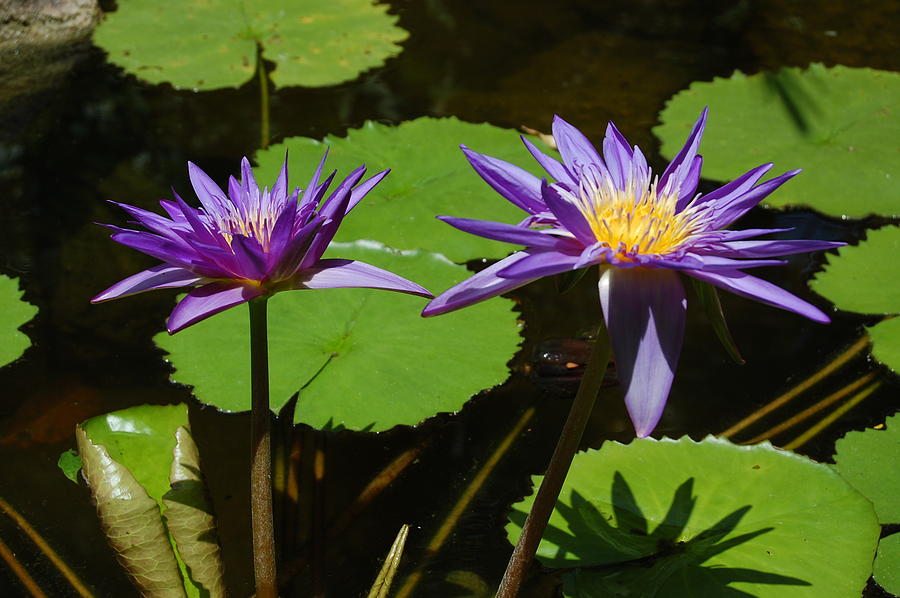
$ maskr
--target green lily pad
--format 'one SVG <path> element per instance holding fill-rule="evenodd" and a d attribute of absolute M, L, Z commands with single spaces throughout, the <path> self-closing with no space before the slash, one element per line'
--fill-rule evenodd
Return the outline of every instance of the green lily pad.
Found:
<path fill-rule="evenodd" d="M 836 442 L 835 470 L 874 504 L 879 520 L 883 524 L 900 523 L 900 471 L 897 466 L 900 462 L 900 413 L 886 419 L 885 429 L 870 429 L 863 431 L 852 431 Z"/>
<path fill-rule="evenodd" d="M 606 442 L 600 450 L 577 454 L 538 551 L 538 558 L 549 567 L 578 567 L 564 576 L 566 597 L 613 596 L 808 598 L 849 598 L 859 596 L 868 579 L 880 528 L 870 503 L 829 467 L 769 445 L 739 446 L 711 436 L 699 443 L 690 439 L 636 440 L 628 445 Z M 512 541 L 516 540 L 533 496 L 517 504 L 506 528 Z M 834 522 L 840 522 L 842 534 L 834 534 Z"/>
<path fill-rule="evenodd" d="M 873 575 L 877 583 L 887 591 L 893 594 L 900 594 L 900 533 L 896 533 L 882 539 L 879 544 L 878 551 L 875 561 Z"/>
<path fill-rule="evenodd" d="M 813 290 L 830 300 L 841 310 L 869 314 L 900 314 L 900 262 L 895 258 L 900 252 L 900 228 L 892 225 L 880 229 L 869 231 L 866 240 L 856 245 L 839 248 L 839 256 L 829 256 L 829 263 L 822 272 L 816 274 L 810 285 Z M 873 344 L 872 354 L 879 360 L 895 370 L 900 369 L 900 319 L 895 318 L 878 323 L 869 329 Z"/>
<path fill-rule="evenodd" d="M 704 154 L 703 176 L 712 180 L 729 181 L 761 163 L 774 162 L 773 174 L 800 167 L 805 171 L 766 200 L 770 205 L 808 206 L 825 213 L 838 216 L 861 217 L 871 214 L 900 215 L 900 152 L 896 151 L 896 141 L 900 136 L 900 115 L 897 99 L 900 95 L 900 73 L 839 66 L 828 68 L 814 63 L 807 69 L 785 68 L 775 73 L 761 73 L 748 76 L 736 71 L 729 79 L 718 78 L 710 82 L 696 82 L 670 99 L 660 116 L 662 124 L 653 131 L 662 142 L 661 153 L 669 159 L 679 151 L 690 128 L 704 106 L 710 106 L 710 118 L 701 147 Z"/>
<path fill-rule="evenodd" d="M 78 474 L 82 468 L 82 462 L 80 457 L 75 450 L 70 449 L 60 454 L 57 465 L 67 478 L 76 483 L 78 482 Z"/>
<path fill-rule="evenodd" d="M 389 168 L 394 169 L 363 201 L 342 224 L 335 240 L 345 242 L 363 239 L 373 239 L 399 249 L 419 249 L 441 253 L 458 263 L 480 258 L 501 258 L 512 252 L 515 246 L 463 233 L 436 219 L 437 214 L 514 223 L 523 219 L 525 214 L 491 189 L 470 166 L 459 148 L 461 143 L 476 151 L 511 162 L 536 174 L 542 171 L 521 143 L 516 132 L 484 124 L 465 123 L 454 118 L 420 118 L 394 127 L 368 122 L 362 128 L 348 131 L 346 138 L 327 136 L 324 141 L 296 137 L 257 153 L 257 177 L 261 180 L 274 180 L 288 150 L 290 171 L 296 184 L 305 185 L 308 175 L 321 158 L 324 147 L 330 147 L 326 168 L 345 174 L 364 163 L 372 173 Z"/>
<path fill-rule="evenodd" d="M 30 339 L 18 329 L 33 318 L 37 311 L 37 308 L 21 299 L 22 293 L 19 289 L 17 280 L 0 275 L 0 368 L 18 358 L 31 344 Z"/>
<path fill-rule="evenodd" d="M 399 424 L 413 425 L 437 413 L 457 411 L 473 394 L 502 382 L 508 377 L 507 365 L 520 343 L 519 328 L 510 303 L 498 299 L 434 318 L 419 317 L 426 303 L 421 297 L 380 290 L 358 289 L 282 291 L 268 301 L 271 408 L 278 410 L 298 389 L 300 393 L 294 420 L 318 427 L 341 426 L 352 429 L 384 430 Z M 230 309 L 171 336 L 163 333 L 154 338 L 175 366 L 173 380 L 193 386 L 199 400 L 230 412 L 250 409 L 250 391 L 248 309 Z M 468 277 L 471 273 L 436 254 L 392 251 L 370 241 L 351 244 L 333 244 L 326 256 L 361 260 L 413 280 L 436 293 Z"/>
<path fill-rule="evenodd" d="M 362 72 L 382 64 L 402 50 L 397 44 L 408 37 L 408 32 L 395 26 L 398 17 L 387 14 L 387 6 L 375 4 L 370 0 L 275 0 L 264 2 L 249 2 L 245 0 L 186 0 L 182 2 L 158 2 L 151 0 L 120 0 L 116 11 L 108 14 L 94 32 L 94 42 L 107 51 L 110 61 L 149 83 L 169 83 L 178 88 L 206 90 L 240 86 L 255 74 L 257 59 L 257 46 L 261 48 L 262 56 L 276 65 L 271 77 L 276 86 L 327 86 L 354 79 Z"/>
<path fill-rule="evenodd" d="M 92 418 L 76 428 L 78 455 L 107 537 L 119 560 L 137 587 L 147 596 L 179 596 L 217 598 L 224 596 L 224 574 L 211 507 L 207 501 L 202 479 L 198 452 L 188 430 L 187 405 L 139 406 Z"/>

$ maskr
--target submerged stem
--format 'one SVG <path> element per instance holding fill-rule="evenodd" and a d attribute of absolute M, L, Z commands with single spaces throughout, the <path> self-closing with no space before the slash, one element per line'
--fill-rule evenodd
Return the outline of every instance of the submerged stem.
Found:
<path fill-rule="evenodd" d="M 268 353 L 267 338 L 267 296 L 249 301 L 250 321 L 251 377 L 251 464 L 250 483 L 251 521 L 253 545 L 254 572 L 257 598 L 277 598 L 277 592 L 272 490 L 271 451 L 271 415 L 269 405 Z"/>
<path fill-rule="evenodd" d="M 270 132 L 269 99 L 269 78 L 263 58 L 261 46 L 257 44 L 257 67 L 260 90 L 261 128 L 261 149 L 265 149 L 269 146 Z"/>
<path fill-rule="evenodd" d="M 510 559 L 495 598 L 516 598 L 528 567 L 533 559 L 558 497 L 575 453 L 578 448 L 605 374 L 611 351 L 606 326 L 601 320 L 594 345 L 580 385 L 537 494 Z"/>

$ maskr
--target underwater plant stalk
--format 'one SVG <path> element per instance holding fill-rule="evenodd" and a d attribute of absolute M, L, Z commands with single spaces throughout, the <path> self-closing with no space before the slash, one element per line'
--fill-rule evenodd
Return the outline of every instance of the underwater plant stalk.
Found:
<path fill-rule="evenodd" d="M 260 89 L 261 129 L 261 149 L 265 149 L 269 147 L 270 131 L 269 96 L 269 77 L 263 59 L 261 46 L 257 44 L 257 66 Z"/>
<path fill-rule="evenodd" d="M 251 522 L 256 598 L 277 598 L 277 591 L 272 490 L 271 437 L 271 415 L 269 405 L 268 349 L 267 342 L 267 294 L 249 301 L 250 321 L 251 385 L 251 467 L 250 482 Z"/>
<path fill-rule="evenodd" d="M 516 598 L 527 570 L 533 559 L 558 498 L 575 453 L 578 448 L 603 380 L 611 354 L 610 344 L 606 326 L 601 319 L 592 351 L 580 385 L 537 494 L 510 559 L 495 598 Z"/>

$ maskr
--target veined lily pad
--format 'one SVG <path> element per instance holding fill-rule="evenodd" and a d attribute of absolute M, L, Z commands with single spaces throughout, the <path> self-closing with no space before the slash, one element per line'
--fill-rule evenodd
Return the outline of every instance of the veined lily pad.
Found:
<path fill-rule="evenodd" d="M 882 539 L 879 544 L 878 553 L 874 565 L 874 570 L 873 574 L 875 579 L 884 589 L 893 594 L 900 594 L 900 533 L 896 533 Z"/>
<path fill-rule="evenodd" d="M 869 231 L 866 240 L 856 245 L 839 248 L 839 256 L 829 256 L 829 263 L 823 272 L 817 273 L 810 285 L 813 290 L 832 301 L 841 310 L 869 314 L 900 314 L 900 262 L 896 259 L 900 252 L 900 228 L 892 225 L 880 229 Z M 900 318 L 894 318 L 877 324 L 869 329 L 873 344 L 873 356 L 895 370 L 900 370 Z"/>
<path fill-rule="evenodd" d="M 471 124 L 454 119 L 419 118 L 394 127 L 368 122 L 360 129 L 350 130 L 344 138 L 329 136 L 322 141 L 295 136 L 256 154 L 258 180 L 274 180 L 288 150 L 291 173 L 310 172 L 321 158 L 324 145 L 330 148 L 326 167 L 346 174 L 364 162 L 372 173 L 391 167 L 391 172 L 342 223 L 336 239 L 345 242 L 363 239 L 373 239 L 399 249 L 420 249 L 441 253 L 458 263 L 480 258 L 501 258 L 516 250 L 515 246 L 463 233 L 436 219 L 435 215 L 449 215 L 514 223 L 523 219 L 526 214 L 493 191 L 470 166 L 459 148 L 462 143 L 476 151 L 511 162 L 536 174 L 542 172 L 520 141 L 516 132 L 484 124 Z"/>
<path fill-rule="evenodd" d="M 79 457 L 106 535 L 120 562 L 144 596 L 165 597 L 215 598 L 224 596 L 223 571 L 211 508 L 207 502 L 200 474 L 199 455 L 188 430 L 187 409 L 185 405 L 169 406 L 139 406 L 92 418 L 76 428 Z"/>
<path fill-rule="evenodd" d="M 111 61 L 149 83 L 170 83 L 177 88 L 205 90 L 239 86 L 251 78 L 256 70 L 257 46 L 261 48 L 263 57 L 277 64 L 271 78 L 277 86 L 325 86 L 351 80 L 400 52 L 399 43 L 408 37 L 408 32 L 395 26 L 396 17 L 387 14 L 387 7 L 368 0 L 273 0 L 265 2 L 250 2 L 246 0 L 187 0 L 180 2 L 159 2 L 152 0 L 119 0 L 117 10 L 107 15 L 94 34 L 95 43 L 106 50 Z"/>
<path fill-rule="evenodd" d="M 869 576 L 879 529 L 871 504 L 829 467 L 769 445 L 739 446 L 711 436 L 699 443 L 690 439 L 636 440 L 628 445 L 608 442 L 599 450 L 577 454 L 538 551 L 538 558 L 547 566 L 577 568 L 565 575 L 565 595 L 574 598 L 601 596 L 731 597 L 754 596 L 761 598 L 849 598 L 859 596 Z M 515 542 L 533 497 L 517 504 L 506 530 Z M 842 534 L 834 534 L 834 521 L 841 521 Z"/>
<path fill-rule="evenodd" d="M 670 99 L 660 116 L 662 124 L 653 131 L 662 142 L 662 154 L 670 159 L 678 151 L 703 106 L 710 106 L 710 120 L 701 146 L 704 154 L 703 177 L 727 182 L 761 163 L 774 162 L 773 174 L 800 167 L 805 171 L 767 200 L 770 205 L 803 205 L 834 215 L 860 217 L 870 214 L 900 215 L 900 152 L 896 151 L 900 130 L 900 73 L 839 66 L 828 68 L 814 63 L 807 69 L 785 68 L 775 73 L 761 73 L 748 76 L 736 71 L 729 79 L 718 78 L 711 82 L 696 82 Z"/>
<path fill-rule="evenodd" d="M 37 313 L 37 308 L 21 299 L 22 293 L 19 289 L 17 280 L 0 275 L 0 368 L 18 358 L 31 344 L 30 339 L 18 329 L 32 318 Z"/>
<path fill-rule="evenodd" d="M 455 412 L 475 393 L 503 382 L 509 373 L 506 365 L 519 345 L 519 329 L 510 303 L 498 299 L 456 312 L 428 319 L 419 316 L 426 302 L 420 297 L 369 289 L 296 290 L 276 294 L 268 301 L 271 408 L 278 410 L 298 389 L 300 393 L 295 420 L 318 427 L 333 426 L 381 431 L 400 424 L 413 425 L 439 412 Z M 171 336 L 160 334 L 154 340 L 165 350 L 176 369 L 173 380 L 193 386 L 195 394 L 202 401 L 228 411 L 242 411 L 250 409 L 249 320 L 247 309 L 230 309 Z M 333 244 L 326 256 L 360 260 L 402 275 L 437 293 L 471 275 L 465 267 L 454 265 L 439 255 L 420 252 L 400 253 L 368 241 L 351 244 Z"/>

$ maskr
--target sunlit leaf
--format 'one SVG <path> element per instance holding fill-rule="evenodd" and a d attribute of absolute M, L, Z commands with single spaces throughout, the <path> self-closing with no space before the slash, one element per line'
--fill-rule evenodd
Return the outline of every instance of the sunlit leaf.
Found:
<path fill-rule="evenodd" d="M 772 206 L 797 205 L 809 206 L 827 214 L 860 217 L 870 214 L 900 215 L 900 152 L 894 151 L 900 132 L 900 73 L 839 66 L 829 68 L 814 63 L 807 69 L 785 68 L 775 73 L 760 73 L 748 76 L 737 72 L 727 79 L 716 78 L 711 82 L 696 82 L 670 99 L 660 116 L 662 124 L 653 131 L 661 139 L 663 156 L 671 159 L 682 146 L 691 126 L 704 106 L 710 106 L 710 118 L 700 149 L 704 155 L 703 176 L 710 180 L 729 181 L 761 163 L 774 162 L 773 174 L 801 167 L 804 171 L 767 200 Z"/>
<path fill-rule="evenodd" d="M 606 442 L 601 449 L 577 454 L 537 554 L 545 566 L 579 567 L 564 577 L 566 597 L 619 596 L 806 598 L 858 598 L 869 575 L 880 528 L 870 503 L 829 467 L 769 445 L 739 446 L 711 436 L 700 443 L 690 439 L 636 440 L 628 445 Z M 533 497 L 516 505 L 507 528 L 511 541 L 516 540 Z M 841 534 L 834 534 L 834 522 L 840 522 Z"/>
<path fill-rule="evenodd" d="M 810 285 L 813 290 L 830 300 L 841 310 L 867 314 L 900 314 L 900 262 L 897 258 L 900 253 L 900 228 L 892 225 L 880 229 L 868 231 L 867 239 L 856 246 L 840 247 L 838 256 L 829 256 L 829 262 L 823 271 L 816 274 Z M 873 356 L 895 370 L 900 369 L 900 319 L 896 318 L 879 323 L 869 329 L 873 342 Z"/>
<path fill-rule="evenodd" d="M 457 411 L 473 394 L 503 382 L 509 373 L 506 365 L 517 349 L 519 330 L 510 302 L 498 298 L 457 312 L 426 319 L 419 316 L 426 303 L 423 298 L 398 293 L 364 289 L 330 289 L 281 292 L 269 299 L 269 344 L 271 405 L 276 411 L 299 389 L 295 420 L 318 427 L 341 426 L 352 429 L 384 430 L 399 424 L 413 425 L 437 413 Z M 199 400 L 228 411 L 244 411 L 250 408 L 250 391 L 248 310 L 243 306 L 221 313 L 171 336 L 160 334 L 154 340 L 167 351 L 175 369 L 174 380 L 192 386 Z M 438 255 L 421 252 L 398 253 L 371 242 L 331 246 L 330 256 L 363 261 L 393 271 L 438 293 L 472 274 Z"/>
<path fill-rule="evenodd" d="M 19 280 L 0 275 L 0 367 L 17 359 L 31 344 L 30 339 L 18 329 L 32 318 L 37 313 L 37 308 L 21 299 L 22 295 L 18 285 Z"/>
<path fill-rule="evenodd" d="M 874 570 L 873 575 L 878 584 L 892 594 L 900 594 L 900 533 L 896 533 L 882 539 L 879 544 L 878 551 L 874 565 Z"/>
<path fill-rule="evenodd" d="M 345 174 L 365 163 L 371 174 L 391 167 L 391 172 L 343 222 L 337 236 L 338 241 L 373 239 L 399 249 L 421 249 L 444 254 L 457 264 L 479 258 L 501 258 L 516 250 L 517 246 L 490 240 L 464 233 L 436 219 L 437 214 L 514 223 L 521 221 L 526 214 L 493 191 L 474 171 L 458 147 L 463 144 L 476 151 L 511 162 L 534 173 L 542 172 L 520 141 L 516 132 L 484 124 L 470 124 L 451 118 L 440 119 L 420 118 L 394 127 L 368 122 L 362 128 L 348 131 L 346 137 L 327 136 L 323 142 L 307 138 L 296 137 L 257 153 L 257 179 L 274 180 L 288 150 L 292 184 L 303 186 L 321 158 L 324 146 L 330 147 L 326 168 Z"/>
<path fill-rule="evenodd" d="M 883 524 L 900 523 L 900 468 L 900 413 L 887 419 L 883 429 L 870 429 L 863 431 L 852 431 L 836 442 L 835 468 L 846 480 L 874 504 L 879 520 Z"/>
<path fill-rule="evenodd" d="M 265 2 L 249 2 L 245 0 L 188 0 L 181 2 L 159 2 L 152 0 L 120 0 L 116 11 L 107 15 L 94 34 L 95 43 L 106 50 L 110 60 L 127 71 L 150 83 L 170 83 L 177 88 L 205 90 L 240 86 L 252 77 L 256 69 L 257 46 L 261 47 L 263 58 L 276 64 L 271 78 L 277 86 L 325 86 L 354 79 L 361 73 L 382 63 L 402 50 L 397 44 L 408 37 L 407 32 L 395 26 L 397 17 L 387 14 L 387 6 L 367 0 L 273 0 Z"/>

